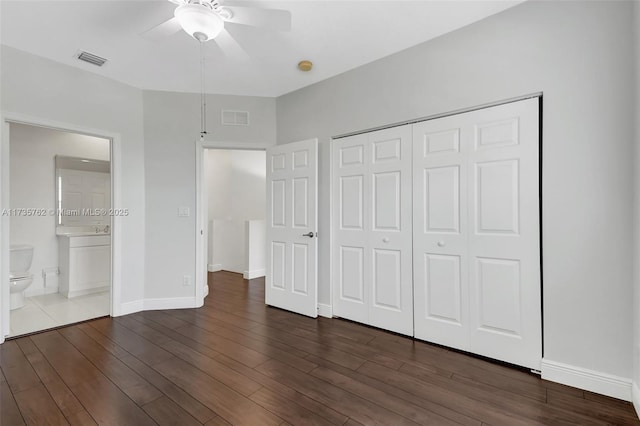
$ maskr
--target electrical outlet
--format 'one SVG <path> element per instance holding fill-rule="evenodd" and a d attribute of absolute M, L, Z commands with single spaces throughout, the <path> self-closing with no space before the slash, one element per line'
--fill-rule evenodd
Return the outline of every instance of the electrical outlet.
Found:
<path fill-rule="evenodd" d="M 192 284 L 192 277 L 189 275 L 184 275 L 183 278 L 183 286 L 191 286 Z"/>

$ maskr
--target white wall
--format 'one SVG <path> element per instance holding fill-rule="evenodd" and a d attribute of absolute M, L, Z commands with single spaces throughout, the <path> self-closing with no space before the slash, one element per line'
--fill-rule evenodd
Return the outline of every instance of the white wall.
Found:
<path fill-rule="evenodd" d="M 328 249 L 329 212 L 329 141 L 331 136 L 415 118 L 422 117 L 537 92 L 544 91 L 543 138 L 544 355 L 546 359 L 624 378 L 632 376 L 632 236 L 633 90 L 632 18 L 630 2 L 527 2 L 485 20 L 328 80 L 281 97 L 277 99 L 278 142 L 282 143 L 314 137 L 320 137 L 320 303 L 330 303 Z"/>
<path fill-rule="evenodd" d="M 211 224 L 212 236 L 209 246 L 209 265 L 218 265 L 222 269 L 242 274 L 248 267 L 246 263 L 247 251 L 245 221 L 255 219 L 264 219 L 266 210 L 266 156 L 265 151 L 257 151 L 221 150 L 211 149 L 206 152 L 209 219 Z"/>
<path fill-rule="evenodd" d="M 126 303 L 141 300 L 143 296 L 145 240 L 145 174 L 142 99 L 142 91 L 80 69 L 74 68 L 1 45 L 0 69 L 1 79 L 0 88 L 1 92 L 0 107 L 3 113 L 19 114 L 55 122 L 65 123 L 84 128 L 97 129 L 120 135 L 122 151 L 120 164 L 114 166 L 122 168 L 122 190 L 120 194 L 122 206 L 129 209 L 129 215 L 121 220 L 122 250 L 122 274 L 120 278 L 122 285 L 122 301 Z"/>
<path fill-rule="evenodd" d="M 55 155 L 62 155 L 110 161 L 109 141 L 105 139 L 53 130 L 39 127 L 11 124 L 10 129 L 10 204 L 12 208 L 30 208 L 56 210 L 55 181 Z M 46 215 L 44 216 L 16 216 L 11 218 L 10 227 L 10 244 L 29 244 L 34 246 L 34 256 L 31 271 L 34 275 L 34 281 L 26 291 L 27 296 L 53 292 L 57 292 L 57 280 L 51 279 L 45 290 L 42 269 L 56 269 L 58 265 L 58 244 L 56 234 L 56 215 Z"/>
<path fill-rule="evenodd" d="M 196 143 L 200 130 L 200 96 L 196 94 L 186 94 L 167 92 L 144 91 L 145 139 L 146 204 L 147 208 L 146 225 L 148 230 L 146 238 L 147 253 L 146 260 L 147 283 L 145 290 L 145 298 L 179 298 L 194 297 L 194 286 L 183 286 L 183 275 L 195 275 L 195 197 Z M 275 144 L 276 137 L 275 118 L 275 99 L 255 97 L 208 95 L 207 100 L 209 141 Z M 238 126 L 221 126 L 221 109 L 249 111 L 251 125 L 246 127 Z M 190 207 L 190 217 L 178 217 L 178 206 Z"/>

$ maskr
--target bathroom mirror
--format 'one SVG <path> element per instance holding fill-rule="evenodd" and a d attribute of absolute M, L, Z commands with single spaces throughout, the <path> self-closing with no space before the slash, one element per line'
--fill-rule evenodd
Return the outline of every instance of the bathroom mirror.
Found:
<path fill-rule="evenodd" d="M 58 226 L 103 226 L 111 224 L 109 212 L 111 201 L 110 174 L 110 165 L 108 161 L 85 158 L 55 156 L 56 182 L 56 217 Z"/>

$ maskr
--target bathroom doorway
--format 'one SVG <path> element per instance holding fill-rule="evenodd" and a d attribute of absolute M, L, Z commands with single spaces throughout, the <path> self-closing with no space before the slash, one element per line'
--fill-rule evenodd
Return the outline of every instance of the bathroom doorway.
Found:
<path fill-rule="evenodd" d="M 266 163 L 265 150 L 204 149 L 204 177 L 203 182 L 205 199 L 202 200 L 207 224 L 206 228 L 205 245 L 207 271 L 214 272 L 222 270 L 242 274 L 244 279 L 252 279 L 264 276 L 265 264 L 265 243 Z"/>
<path fill-rule="evenodd" d="M 9 122 L 9 208 L 2 211 L 9 220 L 9 261 L 4 271 L 9 272 L 9 338 L 99 317 L 110 315 L 112 294 L 112 256 L 111 231 L 113 226 L 112 181 L 112 139 L 27 124 Z"/>

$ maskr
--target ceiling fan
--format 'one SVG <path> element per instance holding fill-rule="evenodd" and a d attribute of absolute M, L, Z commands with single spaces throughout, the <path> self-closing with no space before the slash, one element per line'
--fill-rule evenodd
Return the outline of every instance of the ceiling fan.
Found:
<path fill-rule="evenodd" d="M 201 42 L 211 40 L 220 34 L 227 24 L 237 24 L 265 28 L 273 30 L 288 31 L 291 27 L 291 15 L 289 11 L 278 9 L 264 9 L 253 7 L 227 5 L 221 0 L 167 0 L 179 6 L 175 9 L 174 17 L 140 34 L 145 38 L 155 40 L 174 34 L 182 29 L 191 36 Z"/>

